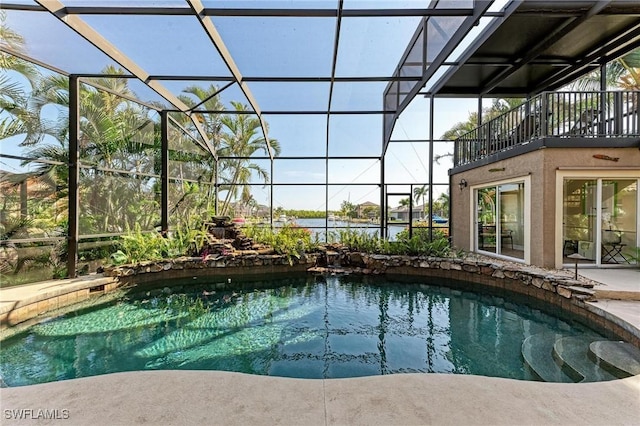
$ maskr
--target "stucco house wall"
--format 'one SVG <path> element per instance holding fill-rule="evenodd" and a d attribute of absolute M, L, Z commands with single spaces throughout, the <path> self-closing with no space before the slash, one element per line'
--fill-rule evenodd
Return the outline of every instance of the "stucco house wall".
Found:
<path fill-rule="evenodd" d="M 601 171 L 624 170 L 626 175 L 631 174 L 640 178 L 640 148 L 573 148 L 545 148 L 452 175 L 451 211 L 452 243 L 457 248 L 473 251 L 473 237 L 471 232 L 473 209 L 472 188 L 521 177 L 530 176 L 530 221 L 530 264 L 551 268 L 556 267 L 555 261 L 556 207 L 556 175 L 558 170 L 574 169 L 596 172 Z M 594 154 L 619 159 L 615 161 L 594 158 Z M 463 178 L 469 185 L 461 190 L 458 184 Z"/>

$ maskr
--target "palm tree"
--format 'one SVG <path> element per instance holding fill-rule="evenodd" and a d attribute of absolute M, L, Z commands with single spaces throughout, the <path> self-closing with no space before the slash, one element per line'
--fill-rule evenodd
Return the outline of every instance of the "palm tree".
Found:
<path fill-rule="evenodd" d="M 187 105 L 194 111 L 201 109 L 212 111 L 222 111 L 224 108 L 217 94 L 219 90 L 217 86 L 212 84 L 205 88 L 198 86 L 189 86 L 183 90 L 183 94 L 178 98 Z M 203 114 L 195 112 L 196 118 L 201 124 L 216 150 L 219 148 L 222 125 L 221 120 L 222 116 L 219 114 Z M 182 121 L 187 124 L 190 121 L 186 115 L 183 115 Z"/>
<path fill-rule="evenodd" d="M 640 48 L 639 48 L 619 59 L 616 61 L 626 70 L 626 74 L 621 75 L 617 85 L 625 90 L 640 90 Z"/>
<path fill-rule="evenodd" d="M 484 224 L 495 224 L 496 218 L 495 216 L 496 212 L 496 187 L 488 187 L 477 191 L 478 220 Z"/>
<path fill-rule="evenodd" d="M 483 108 L 482 113 L 483 123 L 500 115 L 521 105 L 525 100 L 521 98 L 495 98 L 490 107 Z M 441 137 L 442 140 L 455 140 L 467 133 L 477 128 L 479 124 L 478 116 L 478 112 L 470 112 L 466 121 L 457 123 L 443 134 Z M 438 159 L 451 154 L 446 154 L 437 158 Z"/>
<path fill-rule="evenodd" d="M 0 113 L 3 117 L 0 121 L 0 140 L 17 135 L 24 135 L 25 141 L 29 142 L 37 138 L 39 131 L 37 124 L 39 120 L 37 113 L 31 106 L 31 93 L 37 81 L 40 76 L 35 66 L 13 55 L 0 51 Z M 6 25 L 6 13 L 0 11 L 0 47 L 18 52 L 24 52 L 24 38 Z M 28 89 L 11 75 L 12 71 L 24 77 Z"/>
<path fill-rule="evenodd" d="M 255 212 L 257 212 L 259 205 L 258 203 L 253 196 L 254 195 L 250 195 L 248 200 L 243 200 L 243 204 L 244 204 L 243 208 L 244 214 L 253 217 Z"/>
<path fill-rule="evenodd" d="M 434 202 L 434 210 L 436 210 L 440 216 L 445 218 L 449 217 L 449 206 L 450 198 L 448 193 L 442 193 Z"/>
<path fill-rule="evenodd" d="M 414 198 L 417 204 L 420 200 L 422 201 L 423 213 L 423 219 L 427 218 L 426 217 L 426 209 L 425 198 L 429 191 L 429 189 L 427 185 L 422 185 L 424 186 L 414 188 L 413 193 Z"/>
<path fill-rule="evenodd" d="M 137 223 L 147 230 L 158 218 L 157 206 L 149 201 L 150 190 L 147 184 L 151 178 L 145 175 L 155 172 L 154 149 L 160 147 L 154 136 L 154 125 L 146 108 L 113 93 L 133 96 L 126 78 L 93 78 L 94 83 L 111 91 L 100 90 L 84 84 L 80 89 L 80 133 L 78 142 L 80 159 L 83 166 L 95 166 L 82 168 L 80 187 L 83 210 L 81 221 L 82 232 L 86 233 L 124 230 L 128 226 L 132 228 Z M 39 119 L 40 141 L 27 140 L 21 145 L 33 147 L 26 155 L 31 158 L 49 160 L 45 162 L 35 162 L 37 174 L 50 177 L 57 191 L 59 200 L 67 196 L 69 135 L 69 81 L 65 76 L 51 75 L 40 79 L 34 90 L 32 105 L 37 112 L 51 105 L 59 107 L 59 116 L 52 124 Z M 134 175 L 122 180 L 118 174 L 106 170 L 134 171 Z M 106 74 L 123 74 L 122 70 L 108 67 L 102 71 Z M 53 137 L 41 142 L 45 134 Z"/>
<path fill-rule="evenodd" d="M 46 131 L 46 127 L 40 117 L 40 108 L 38 104 L 37 89 L 42 77 L 34 65 L 16 56 L 0 51 L 0 124 L 0 140 L 13 137 L 21 137 L 20 147 L 34 145 L 42 140 Z M 22 176 L 23 181 L 33 187 L 40 189 L 39 194 L 28 201 L 28 207 L 30 211 L 38 211 L 37 222 L 32 218 L 28 219 L 30 224 L 37 223 L 38 227 L 45 229 L 55 226 L 61 217 L 66 217 L 66 209 L 60 201 L 57 182 L 54 174 L 39 173 L 37 168 L 35 172 L 31 172 Z M 23 37 L 6 25 L 6 13 L 0 11 L 0 47 L 17 52 L 24 52 L 25 45 Z M 60 160 L 66 164 L 66 157 Z M 30 156 L 28 152 L 19 154 Z M 8 182 L 13 178 L 9 177 Z"/>
<path fill-rule="evenodd" d="M 192 86 L 185 88 L 179 98 L 194 111 L 201 109 L 212 111 L 221 111 L 225 108 L 218 97 L 219 88 L 212 84 L 208 87 Z M 205 155 L 200 159 L 199 166 L 201 170 L 198 174 L 207 183 L 205 197 L 206 209 L 211 211 L 211 204 L 216 196 L 215 186 L 216 172 L 216 159 L 209 155 Z M 195 113 L 197 119 L 204 129 L 216 152 L 220 149 L 222 129 L 222 114 L 209 114 Z M 181 124 L 188 128 L 192 127 L 191 121 L 185 114 L 178 117 Z M 193 145 L 193 141 L 189 139 L 185 139 L 181 144 L 176 146 L 177 150 L 179 146 Z M 218 162 L 218 166 L 221 172 L 224 168 L 224 162 Z M 199 167 L 194 164 L 191 167 Z"/>
<path fill-rule="evenodd" d="M 640 90 L 640 49 L 636 49 L 630 53 L 607 64 L 606 71 L 606 86 L 608 89 L 615 88 L 622 88 L 626 90 Z M 596 70 L 576 80 L 566 87 L 572 91 L 600 91 L 600 71 Z"/>
<path fill-rule="evenodd" d="M 221 210 L 221 214 L 226 214 L 229 208 L 230 202 L 238 197 L 240 191 L 240 199 L 247 200 L 251 194 L 249 185 L 252 175 L 255 174 L 267 184 L 270 174 L 256 163 L 252 162 L 249 158 L 259 150 L 268 155 L 268 148 L 265 138 L 259 135 L 261 131 L 261 124 L 259 119 L 249 114 L 227 114 L 222 119 L 223 131 L 221 135 L 221 145 L 218 152 L 221 157 L 227 157 L 222 177 L 224 182 L 223 189 L 227 191 Z M 277 140 L 269 140 L 274 156 L 280 155 L 280 146 Z M 243 112 L 248 111 L 247 106 L 239 102 L 231 102 L 237 112 Z"/>
<path fill-rule="evenodd" d="M 468 117 L 466 121 L 460 122 L 457 123 L 444 133 L 441 137 L 442 140 L 454 140 L 478 127 L 478 116 L 477 112 L 471 112 Z"/>
<path fill-rule="evenodd" d="M 493 100 L 491 107 L 483 108 L 482 113 L 483 122 L 486 122 L 503 114 L 521 105 L 525 101 L 521 98 L 497 98 Z M 478 112 L 470 112 L 466 121 L 457 123 L 443 134 L 440 139 L 445 140 L 455 140 L 479 127 Z M 439 164 L 440 159 L 454 156 L 452 152 L 436 155 L 434 155 L 434 161 Z"/>
<path fill-rule="evenodd" d="M 606 66 L 606 73 L 605 90 L 618 90 L 633 91 L 640 90 L 640 48 L 624 56 L 610 62 Z M 583 113 L 588 113 L 589 109 L 594 110 L 598 110 L 610 108 L 614 110 L 613 102 L 614 96 L 606 96 L 604 102 L 610 105 L 598 106 L 603 98 L 596 93 L 591 93 L 581 102 L 577 105 L 566 102 L 563 97 L 560 101 L 563 105 L 561 107 L 570 113 L 575 113 L 576 109 Z M 599 92 L 601 89 L 600 70 L 598 69 L 577 79 L 566 87 L 567 90 L 574 91 Z M 629 98 L 635 108 L 636 100 L 636 96 Z M 587 118 L 584 120 L 591 120 Z"/>
<path fill-rule="evenodd" d="M 485 122 L 516 108 L 523 104 L 526 100 L 522 98 L 494 98 L 491 106 L 483 109 L 483 122 Z"/>
<path fill-rule="evenodd" d="M 90 82 L 110 90 L 102 90 L 83 84 L 80 90 L 80 133 L 78 142 L 81 162 L 85 165 L 95 165 L 94 169 L 82 169 L 81 178 L 81 198 L 85 200 L 83 204 L 85 211 L 93 217 L 96 223 L 90 225 L 93 230 L 100 232 L 115 232 L 133 229 L 135 225 L 140 225 L 142 229 L 151 229 L 159 218 L 158 207 L 153 201 L 151 191 L 146 183 L 151 179 L 146 175 L 155 171 L 154 151 L 158 148 L 154 132 L 155 125 L 149 117 L 147 108 L 128 100 L 122 96 L 135 97 L 124 77 L 93 78 Z M 123 70 L 108 66 L 101 73 L 111 75 L 124 74 Z M 135 174 L 121 176 L 106 170 L 131 171 Z M 52 96 L 61 97 L 53 92 Z"/>
<path fill-rule="evenodd" d="M 22 51 L 24 50 L 24 38 L 14 30 L 7 26 L 6 21 L 6 12 L 0 10 L 0 47 L 9 48 L 13 50 Z M 0 52 L 0 68 L 7 69 L 11 69 L 11 61 L 19 60 L 13 56 L 5 54 L 4 52 Z"/>
<path fill-rule="evenodd" d="M 22 167 L 32 163 L 32 179 L 44 187 L 48 186 L 54 197 L 55 215 L 55 221 L 62 220 L 67 217 L 68 177 L 68 117 L 67 113 L 68 105 L 68 81 L 66 77 L 52 75 L 45 77 L 38 74 L 37 78 L 32 81 L 32 90 L 28 107 L 31 112 L 23 118 L 30 120 L 26 127 L 30 130 L 20 145 L 27 149 L 24 155 L 29 158 L 47 160 L 43 162 L 25 160 L 21 163 Z M 51 104 L 59 105 L 62 119 L 56 121 L 44 120 L 40 113 L 44 107 Z M 53 97 L 51 93 L 57 93 Z M 51 137 L 45 139 L 46 135 Z"/>
<path fill-rule="evenodd" d="M 398 203 L 398 208 L 400 209 L 409 207 L 411 203 L 411 199 L 409 198 L 402 198 L 404 199 L 400 199 Z M 398 212 L 398 219 L 400 219 L 403 217 L 403 213 Z M 411 219 L 408 215 L 408 220 L 412 220 Z M 389 212 L 386 213 L 389 215 Z"/>

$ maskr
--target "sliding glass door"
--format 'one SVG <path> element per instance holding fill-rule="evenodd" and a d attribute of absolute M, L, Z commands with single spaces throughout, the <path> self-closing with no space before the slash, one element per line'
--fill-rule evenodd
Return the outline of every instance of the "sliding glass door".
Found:
<path fill-rule="evenodd" d="M 581 263 L 595 263 L 597 250 L 595 241 L 596 231 L 597 181 L 593 179 L 564 179 L 563 223 L 563 251 L 564 263 L 568 263 L 571 259 L 567 257 L 577 252 L 582 256 Z"/>
<path fill-rule="evenodd" d="M 600 262 L 604 264 L 635 264 L 634 248 L 638 245 L 638 223 L 637 196 L 638 181 L 635 179 L 601 180 L 601 190 L 600 241 L 601 245 Z"/>
<path fill-rule="evenodd" d="M 524 259 L 525 242 L 524 238 L 525 232 L 525 195 L 524 182 L 510 182 L 497 185 L 480 188 L 475 191 L 476 197 L 476 221 L 475 234 L 476 250 L 492 253 L 519 259 Z"/>
<path fill-rule="evenodd" d="M 563 263 L 570 264 L 574 260 L 568 257 L 577 252 L 580 256 L 579 263 L 602 265 L 623 265 L 636 264 L 638 240 L 638 179 L 575 179 L 565 178 L 563 184 Z"/>

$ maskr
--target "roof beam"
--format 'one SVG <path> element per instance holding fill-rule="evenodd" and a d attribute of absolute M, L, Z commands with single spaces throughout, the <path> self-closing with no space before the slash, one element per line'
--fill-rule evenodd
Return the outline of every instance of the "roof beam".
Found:
<path fill-rule="evenodd" d="M 90 26 L 79 17 L 67 14 L 65 6 L 58 0 L 34 0 L 39 4 L 82 37 L 119 64 L 178 109 L 184 112 L 188 111 L 189 107 L 157 81 L 149 80 L 149 74 L 136 63 Z M 194 117 L 190 115 L 192 122 L 203 140 L 202 147 L 208 151 L 215 157 L 216 153 L 204 129 Z"/>
<path fill-rule="evenodd" d="M 248 82 L 274 82 L 307 83 L 320 83 L 332 81 L 332 77 L 285 77 L 243 76 L 243 81 Z M 189 81 L 217 81 L 234 82 L 237 80 L 232 76 L 203 76 L 169 75 L 150 75 L 148 79 L 153 80 L 178 81 L 184 80 Z M 382 76 L 374 77 L 357 77 L 353 76 L 345 77 L 334 76 L 333 81 L 338 82 L 378 82 L 401 81 L 420 81 L 420 76 L 396 76 L 386 77 Z"/>
<path fill-rule="evenodd" d="M 216 90 L 210 95 L 189 109 L 192 111 L 196 110 L 201 106 L 211 99 L 217 96 L 222 92 L 236 83 L 234 81 L 230 82 L 229 82 L 221 88 Z"/>
<path fill-rule="evenodd" d="M 611 0 L 600 0 L 595 3 L 588 11 L 579 17 L 568 19 L 551 33 L 530 48 L 527 55 L 516 59 L 510 67 L 501 71 L 488 82 L 482 84 L 481 94 L 486 94 L 492 90 L 503 81 L 534 59 L 541 55 L 546 49 L 554 44 L 587 20 L 597 14 L 609 4 Z"/>
<path fill-rule="evenodd" d="M 505 67 L 512 66 L 510 57 L 503 57 L 495 56 L 483 58 L 479 56 L 475 56 L 475 58 L 464 62 L 460 61 L 443 63 L 443 65 L 455 66 L 462 65 L 493 66 Z M 568 65 L 572 65 L 576 63 L 575 59 L 556 56 L 540 56 L 528 62 L 529 64 L 544 65 L 558 65 L 563 66 Z"/>
<path fill-rule="evenodd" d="M 11 10 L 28 11 L 41 12 L 45 12 L 46 10 L 39 5 L 33 4 L 16 4 L 8 3 L 4 2 L 6 3 L 0 4 L 2 10 Z"/>
<path fill-rule="evenodd" d="M 127 95 L 119 93 L 117 91 L 104 86 L 92 80 L 92 77 L 87 78 L 81 75 L 77 75 L 79 82 L 93 87 L 101 91 L 106 92 L 130 101 L 146 107 L 157 112 L 162 111 L 159 107 L 135 98 L 134 96 Z M 110 77 L 113 78 L 119 78 L 117 77 Z"/>
<path fill-rule="evenodd" d="M 325 9 L 241 9 L 207 8 L 204 12 L 217 16 L 254 16 L 277 17 L 325 17 L 336 18 L 340 16 L 345 17 L 405 17 L 428 16 L 436 15 L 439 16 L 468 16 L 472 14 L 472 9 L 468 8 L 445 8 L 441 9 L 421 8 L 412 8 L 362 9 L 341 9 L 337 8 Z"/>
<path fill-rule="evenodd" d="M 504 14 L 501 18 L 493 19 L 481 33 L 461 55 L 458 60 L 459 65 L 451 68 L 431 87 L 430 92 L 436 95 L 442 88 L 457 71 L 463 65 L 470 59 L 473 55 L 506 20 L 522 4 L 523 0 L 514 0 L 505 7 Z"/>
<path fill-rule="evenodd" d="M 331 75 L 329 89 L 327 108 L 326 137 L 326 153 L 329 154 L 330 128 L 331 105 L 332 103 L 333 93 L 335 81 L 335 77 L 337 65 L 338 51 L 340 43 L 340 30 L 342 22 L 342 15 L 344 0 L 339 0 L 337 11 L 337 16 L 335 28 L 331 71 Z"/>
<path fill-rule="evenodd" d="M 338 17 L 336 8 L 306 9 L 302 8 L 204 8 L 202 13 L 207 16 L 256 17 L 321 17 L 334 18 Z M 161 6 L 155 7 L 123 6 L 66 6 L 66 14 L 91 15 L 152 15 L 191 16 L 192 12 L 189 8 Z M 443 8 L 439 9 L 427 8 L 386 8 L 384 9 L 347 9 L 342 12 L 342 17 L 385 17 L 470 16 L 474 11 L 470 8 Z M 7 3 L 2 5 L 2 9 L 43 12 L 48 11 L 40 5 L 28 4 Z M 501 16 L 502 12 L 487 12 L 484 16 Z"/>
<path fill-rule="evenodd" d="M 264 115 L 326 115 L 327 111 L 323 109 L 317 110 L 305 110 L 297 109 L 295 110 L 266 110 L 261 112 Z M 386 112 L 383 110 L 336 110 L 331 111 L 331 115 L 380 115 Z M 215 114 L 238 115 L 251 115 L 255 113 L 251 111 L 217 110 L 198 110 L 193 113 L 206 114 Z M 181 112 L 179 111 L 167 110 L 170 112 Z"/>
<path fill-rule="evenodd" d="M 334 38 L 331 68 L 331 74 L 327 104 L 326 122 L 325 157 L 325 188 L 329 182 L 329 163 L 328 159 L 330 150 L 331 130 L 331 108 L 335 81 L 335 77 L 337 65 L 338 52 L 340 44 L 340 32 L 342 21 L 342 15 L 344 4 L 344 0 L 339 0 L 337 10 L 336 8 L 337 15 L 335 25 Z M 329 202 L 329 191 L 325 191 L 325 209 L 328 208 Z"/>
<path fill-rule="evenodd" d="M 611 38 L 592 52 L 588 54 L 574 66 L 560 70 L 537 84 L 535 90 L 530 91 L 533 94 L 552 88 L 561 87 L 573 79 L 584 73 L 585 69 L 593 65 L 595 62 L 604 57 L 618 57 L 630 51 L 640 43 L 640 19 L 633 27 L 627 28 L 621 33 Z"/>
<path fill-rule="evenodd" d="M 269 141 L 268 130 L 267 125 L 263 117 L 258 104 L 246 83 L 236 64 L 226 46 L 210 17 L 203 14 L 205 8 L 201 0 L 186 0 L 193 11 L 197 16 L 203 28 L 221 56 L 227 67 L 237 82 L 241 90 L 245 96 L 254 112 L 256 113 L 260 122 L 270 159 L 274 159 L 271 145 Z"/>
<path fill-rule="evenodd" d="M 337 18 L 339 14 L 336 8 L 307 9 L 303 8 L 213 8 L 203 7 L 201 11 L 202 16 L 251 17 L 306 17 Z M 429 16 L 471 16 L 474 10 L 470 8 L 444 8 L 440 9 L 426 8 L 388 8 L 384 9 L 350 9 L 341 11 L 342 17 L 406 17 Z M 66 6 L 66 13 L 76 15 L 175 15 L 191 16 L 193 12 L 190 8 L 180 7 L 162 7 L 92 6 Z"/>
<path fill-rule="evenodd" d="M 440 68 L 445 61 L 478 21 L 481 17 L 486 15 L 487 9 L 491 6 L 492 2 L 483 0 L 475 0 L 474 5 L 473 14 L 465 19 L 436 57 L 426 69 L 423 73 L 421 80 L 416 84 L 412 88 L 406 95 L 403 100 L 397 107 L 395 111 L 387 111 L 393 115 L 390 128 L 384 128 L 383 155 L 386 152 L 393 129 L 393 125 L 399 116 L 428 81 Z M 414 36 L 397 68 L 396 73 L 401 69 L 403 64 L 415 42 L 418 30 Z M 425 31 L 424 44 L 428 43 L 426 36 L 426 21 L 423 26 Z M 386 98 L 389 89 L 388 87 L 383 94 Z"/>
<path fill-rule="evenodd" d="M 57 73 L 68 77 L 71 73 L 65 71 L 51 65 L 38 60 L 27 55 L 5 46 L 0 46 L 0 52 L 2 52 L 16 57 L 39 66 L 43 68 Z"/>

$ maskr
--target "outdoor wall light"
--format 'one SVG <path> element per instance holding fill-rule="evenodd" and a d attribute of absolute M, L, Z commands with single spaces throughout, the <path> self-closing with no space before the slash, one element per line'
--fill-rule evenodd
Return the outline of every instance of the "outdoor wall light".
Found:
<path fill-rule="evenodd" d="M 468 186 L 468 182 L 464 179 L 461 179 L 458 185 L 461 191 L 465 189 L 464 188 Z"/>

